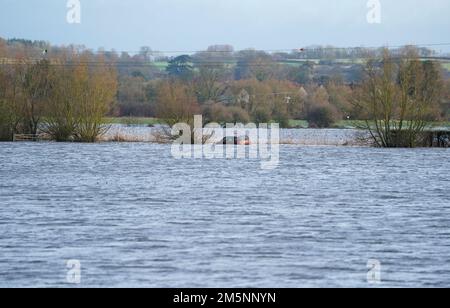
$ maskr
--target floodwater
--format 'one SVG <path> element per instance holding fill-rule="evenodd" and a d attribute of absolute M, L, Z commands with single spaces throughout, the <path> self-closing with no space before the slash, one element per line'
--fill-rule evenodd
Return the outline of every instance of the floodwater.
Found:
<path fill-rule="evenodd" d="M 274 170 L 261 170 L 259 160 L 214 159 L 172 159 L 169 145 L 141 143 L 76 144 L 40 143 L 0 143 L 0 287 L 324 287 L 370 287 L 379 280 L 382 287 L 450 287 L 450 153 L 448 149 L 383 149 L 348 147 L 307 147 L 288 145 L 281 146 L 279 167 Z M 79 277 L 67 268 L 67 260 L 78 260 L 81 266 Z M 368 274 L 369 259 L 377 259 L 381 266 Z M 74 276 L 80 278 L 80 284 L 71 284 Z"/>
<path fill-rule="evenodd" d="M 367 133 L 363 133 L 359 130 L 355 129 L 280 129 L 280 143 L 284 144 L 316 146 L 319 145 L 338 146 L 347 145 L 353 146 L 361 144 L 361 137 L 371 137 Z M 133 142 L 153 142 L 157 140 L 157 136 L 161 133 L 161 126 L 151 127 L 147 127 L 139 125 L 135 126 L 117 125 L 112 125 L 104 137 L 104 141 L 121 139 L 121 140 Z"/>

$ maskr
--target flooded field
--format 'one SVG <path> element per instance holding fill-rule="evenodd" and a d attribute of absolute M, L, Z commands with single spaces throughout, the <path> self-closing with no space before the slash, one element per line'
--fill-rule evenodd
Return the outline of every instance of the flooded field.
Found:
<path fill-rule="evenodd" d="M 344 145 L 351 146 L 366 144 L 360 140 L 362 136 L 368 137 L 368 134 L 355 129 L 280 129 L 280 143 L 284 144 L 305 145 L 319 145 L 340 146 Z M 158 140 L 158 136 L 163 132 L 160 126 L 152 127 L 147 127 L 139 125 L 133 126 L 119 125 L 112 125 L 107 133 L 103 138 L 106 141 L 114 140 L 119 141 L 142 142 L 154 142 Z"/>
<path fill-rule="evenodd" d="M 67 279 L 67 260 L 78 260 L 81 265 L 81 286 L 130 287 L 136 286 L 151 287 L 369 287 L 367 262 L 370 258 L 380 261 L 381 286 L 417 287 L 450 287 L 450 193 L 450 153 L 448 149 L 384 149 L 349 147 L 307 147 L 295 145 L 281 145 L 279 168 L 269 171 L 261 170 L 258 160 L 217 159 L 213 160 L 172 159 L 169 145 L 142 143 L 67 144 L 49 143 L 2 143 L 0 150 L 0 287 L 74 286 Z"/>

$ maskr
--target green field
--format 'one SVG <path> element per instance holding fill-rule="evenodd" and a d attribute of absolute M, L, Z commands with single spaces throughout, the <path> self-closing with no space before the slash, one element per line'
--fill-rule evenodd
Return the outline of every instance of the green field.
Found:
<path fill-rule="evenodd" d="M 307 121 L 305 120 L 290 120 L 289 122 L 289 126 L 293 128 L 307 128 L 309 125 Z"/>
<path fill-rule="evenodd" d="M 450 71 L 450 62 L 443 62 L 442 64 L 444 68 L 448 71 Z"/>
<path fill-rule="evenodd" d="M 294 59 L 290 60 L 287 60 L 281 61 L 278 63 L 290 66 L 300 66 L 307 62 L 312 62 L 316 64 L 317 65 L 319 64 L 321 60 L 319 59 Z M 346 65 L 355 64 L 359 64 L 361 65 L 365 63 L 365 59 L 354 59 L 356 60 L 348 59 L 336 59 L 331 61 L 336 64 L 342 64 Z M 162 62 L 153 62 L 152 64 L 160 70 L 162 71 L 166 69 L 168 65 L 168 62 L 160 61 Z M 443 68 L 450 72 L 450 62 L 447 62 L 441 61 Z M 228 64 L 229 67 L 234 67 L 237 63 L 235 62 L 224 62 L 224 64 Z"/>
<path fill-rule="evenodd" d="M 168 64 L 168 62 L 153 62 L 153 66 L 154 64 L 158 69 L 163 70 L 165 70 L 167 68 Z"/>

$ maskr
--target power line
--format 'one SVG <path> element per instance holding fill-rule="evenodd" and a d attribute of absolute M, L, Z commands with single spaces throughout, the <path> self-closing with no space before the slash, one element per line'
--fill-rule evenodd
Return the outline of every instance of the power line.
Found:
<path fill-rule="evenodd" d="M 320 46 L 320 45 L 315 46 L 299 47 L 287 49 L 253 49 L 251 48 L 233 51 L 221 50 L 168 50 L 164 51 L 158 50 L 150 50 L 146 52 L 150 54 L 154 53 L 169 54 L 178 54 L 215 53 L 236 53 L 250 51 L 263 52 L 270 53 L 287 52 L 291 52 L 295 51 L 302 52 L 322 50 L 340 50 L 373 49 L 389 48 L 392 49 L 400 48 L 408 46 L 417 47 L 431 47 L 450 46 L 450 43 L 430 43 L 428 44 L 410 44 L 396 45 L 374 46 L 364 46 L 364 45 L 353 47 Z M 109 51 L 95 51 L 98 53 L 110 53 L 115 52 L 119 54 L 122 53 L 137 54 L 145 52 L 141 50 L 139 51 L 118 51 L 113 49 Z"/>
<path fill-rule="evenodd" d="M 197 61 L 192 63 L 194 67 L 203 68 L 201 67 L 233 68 L 237 68 L 268 67 L 275 68 L 278 66 L 283 65 L 295 67 L 295 65 L 303 65 L 309 62 L 315 62 L 322 59 L 302 59 L 294 61 L 296 59 L 287 59 L 289 60 L 271 61 L 264 63 L 242 63 L 238 61 L 234 62 L 225 61 L 221 62 Z M 104 67 L 127 68 L 153 68 L 158 69 L 162 67 L 157 66 L 157 62 L 112 62 L 90 61 L 88 62 L 66 62 L 68 63 L 51 62 L 47 65 L 54 67 L 77 67 L 81 65 L 92 67 Z M 23 65 L 24 66 L 36 64 L 43 59 L 32 59 L 25 62 L 12 60 L 2 62 L 0 60 L 0 65 L 5 66 Z M 424 60 L 429 60 L 438 62 L 441 61 L 450 61 L 450 57 L 418 57 Z M 361 64 L 356 62 L 348 61 L 350 62 L 339 62 L 339 60 L 352 60 L 350 59 L 331 59 L 337 64 L 345 66 Z M 394 60 L 399 57 L 393 57 Z M 164 68 L 168 66 L 168 64 L 163 67 Z"/>
<path fill-rule="evenodd" d="M 321 58 L 298 58 L 279 60 L 274 60 L 269 63 L 241 63 L 238 54 L 241 52 L 251 51 L 258 52 L 278 52 L 287 51 L 307 54 L 308 51 L 318 52 L 322 51 L 333 50 L 360 51 L 360 49 L 364 50 L 378 50 L 384 48 L 396 49 L 408 46 L 419 48 L 420 47 L 443 46 L 450 46 L 450 43 L 434 43 L 430 44 L 420 44 L 374 47 L 347 47 L 315 46 L 297 49 L 260 50 L 252 49 L 237 51 L 222 51 L 218 50 L 206 51 L 149 51 L 149 54 L 158 53 L 210 53 L 231 54 L 235 60 L 227 60 L 219 61 L 216 59 L 192 59 L 191 64 L 202 67 L 213 66 L 218 66 L 229 65 L 235 67 L 271 67 L 278 64 L 303 64 L 308 61 L 312 62 L 320 60 L 352 60 L 352 58 L 333 59 Z M 66 67 L 82 65 L 97 66 L 113 66 L 117 68 L 140 67 L 157 68 L 158 61 L 140 60 L 131 58 L 130 61 L 113 61 L 115 60 L 101 61 L 97 60 L 72 62 L 70 58 L 64 63 L 60 63 L 58 59 L 53 59 L 49 56 L 50 52 L 46 49 L 42 57 L 38 58 L 31 57 L 23 59 L 0 59 L 0 65 L 27 65 L 34 64 L 40 61 L 45 60 L 54 61 L 48 65 Z M 423 59 L 450 61 L 450 57 L 420 57 Z M 98 51 L 97 54 L 104 54 L 115 51 Z M 358 58 L 365 58 L 365 56 L 360 54 Z M 343 63 L 341 64 L 354 64 L 353 62 Z M 130 51 L 120 51 L 126 53 Z M 140 61 L 138 62 L 130 62 L 132 61 Z"/>
<path fill-rule="evenodd" d="M 114 49 L 110 50 L 100 50 L 94 51 L 91 49 L 81 49 L 84 51 L 89 51 L 95 54 L 105 54 L 112 53 L 121 54 L 125 53 L 132 54 L 140 54 L 145 53 L 149 55 L 160 54 L 188 54 L 207 53 L 215 54 L 213 53 L 226 54 L 235 54 L 252 51 L 255 52 L 276 53 L 287 52 L 299 52 L 299 53 L 311 51 L 317 52 L 318 51 L 323 51 L 338 50 L 349 51 L 362 49 L 369 50 L 376 50 L 385 48 L 392 49 L 396 49 L 409 46 L 418 48 L 423 47 L 435 47 L 450 46 L 450 42 L 448 43 L 440 43 L 418 44 L 389 45 L 379 46 L 366 46 L 362 45 L 360 46 L 346 47 L 324 46 L 315 46 L 299 47 L 287 49 L 253 49 L 251 48 L 233 51 L 235 50 L 168 50 L 164 51 L 158 50 L 151 50 L 129 51 L 123 50 L 119 51 Z M 61 47 L 54 46 L 46 50 L 48 54 L 51 53 L 51 48 L 59 49 Z"/>

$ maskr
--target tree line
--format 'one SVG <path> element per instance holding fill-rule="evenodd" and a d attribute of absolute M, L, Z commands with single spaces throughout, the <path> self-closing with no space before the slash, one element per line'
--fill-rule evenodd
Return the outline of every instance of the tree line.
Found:
<path fill-rule="evenodd" d="M 58 141 L 95 142 L 106 128 L 103 121 L 105 115 L 111 111 L 117 92 L 117 76 L 115 67 L 105 62 L 101 57 L 84 54 L 70 54 L 72 55 L 50 60 L 44 59 L 31 63 L 25 58 L 16 58 L 13 64 L 1 65 L 0 70 L 0 140 L 11 140 L 15 134 L 36 134 L 40 132 L 44 133 L 52 139 Z M 88 65 L 95 60 L 96 66 Z"/>
<path fill-rule="evenodd" d="M 415 137 L 431 121 L 448 120 L 448 103 L 450 99 L 450 84 L 439 62 L 422 59 L 433 52 L 411 47 L 394 50 L 379 49 L 374 51 L 355 49 L 346 50 L 347 56 L 353 59 L 364 54 L 364 60 L 344 64 L 308 60 L 311 56 L 324 55 L 325 50 L 344 53 L 342 49 L 309 49 L 306 62 L 293 56 L 307 51 L 299 50 L 284 54 L 251 50 L 237 51 L 228 45 L 211 46 L 205 52 L 169 57 L 144 47 L 135 55 L 110 51 L 93 52 L 81 46 L 56 47 L 40 42 L 14 40 L 6 41 L 0 39 L 0 59 L 16 59 L 13 63 L 0 64 L 0 116 L 1 138 L 8 140 L 16 133 L 34 134 L 39 130 L 59 141 L 95 141 L 107 127 L 103 121 L 104 116 L 137 116 L 157 117 L 169 124 L 190 120 L 194 114 L 203 114 L 205 121 L 223 123 L 247 122 L 264 123 L 274 121 L 287 128 L 293 120 L 308 120 L 310 127 L 329 127 L 339 120 L 364 120 L 379 146 L 398 144 L 395 139 L 409 131 L 405 145 L 413 146 Z M 346 54 L 335 54 L 337 58 Z"/>

